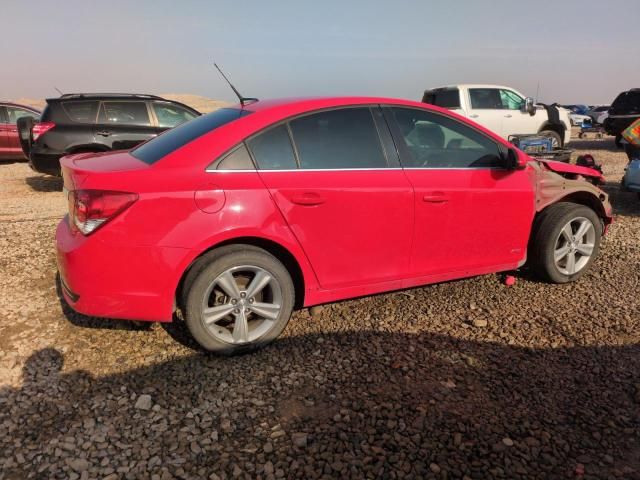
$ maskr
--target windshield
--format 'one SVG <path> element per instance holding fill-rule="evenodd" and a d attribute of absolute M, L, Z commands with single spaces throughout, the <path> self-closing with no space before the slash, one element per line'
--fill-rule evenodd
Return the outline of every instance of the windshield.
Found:
<path fill-rule="evenodd" d="M 196 118 L 167 131 L 161 135 L 143 144 L 131 151 L 131 155 L 148 164 L 152 164 L 186 144 L 219 127 L 230 123 L 251 113 L 250 111 L 233 108 L 224 108 Z"/>
<path fill-rule="evenodd" d="M 610 113 L 627 114 L 640 113 L 640 91 L 628 91 L 620 94 L 613 103 L 610 110 Z"/>

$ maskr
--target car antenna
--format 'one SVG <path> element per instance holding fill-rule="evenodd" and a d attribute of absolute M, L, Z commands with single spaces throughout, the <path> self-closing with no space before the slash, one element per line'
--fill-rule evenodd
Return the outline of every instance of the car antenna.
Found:
<path fill-rule="evenodd" d="M 222 71 L 218 65 L 214 61 L 214 66 L 229 85 L 235 94 L 239 98 L 240 104 L 244 107 L 246 103 L 251 103 L 259 101 L 259 99 L 251 97 L 243 97 L 240 93 L 229 80 Z"/>
<path fill-rule="evenodd" d="M 61 96 L 64 95 L 62 91 L 55 86 L 53 87 Z"/>

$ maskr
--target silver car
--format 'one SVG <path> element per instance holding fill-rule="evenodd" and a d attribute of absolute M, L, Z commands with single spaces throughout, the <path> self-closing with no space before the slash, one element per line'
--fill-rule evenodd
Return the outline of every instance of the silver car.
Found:
<path fill-rule="evenodd" d="M 623 189 L 628 191 L 637 192 L 640 197 L 640 159 L 634 159 L 628 165 L 624 176 L 622 182 Z"/>

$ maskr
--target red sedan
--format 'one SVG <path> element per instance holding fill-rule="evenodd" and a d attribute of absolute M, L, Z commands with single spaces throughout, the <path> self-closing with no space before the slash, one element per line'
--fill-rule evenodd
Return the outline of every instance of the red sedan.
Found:
<path fill-rule="evenodd" d="M 17 126 L 17 119 L 24 117 L 30 117 L 36 120 L 40 118 L 40 112 L 28 106 L 5 102 L 0 102 L 0 159 L 15 160 L 22 159 L 26 159 L 21 146 Z"/>
<path fill-rule="evenodd" d="M 600 239 L 612 217 L 607 194 L 596 186 L 602 174 L 589 168 L 534 160 L 486 129 L 449 111 L 415 102 L 380 98 L 327 98 L 260 102 L 215 111 L 169 131 L 127 153 L 81 154 L 64 157 L 61 163 L 70 212 L 57 228 L 58 264 L 64 297 L 75 310 L 93 316 L 168 322 L 179 308 L 193 337 L 207 350 L 228 353 L 259 347 L 275 339 L 285 327 L 294 308 L 476 275 L 517 269 L 526 263 L 546 279 L 558 283 L 571 282 L 583 274 L 597 255 Z"/>

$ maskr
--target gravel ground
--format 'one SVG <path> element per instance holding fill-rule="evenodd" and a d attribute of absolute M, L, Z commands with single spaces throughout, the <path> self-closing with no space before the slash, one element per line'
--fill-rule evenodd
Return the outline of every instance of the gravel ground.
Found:
<path fill-rule="evenodd" d="M 200 353 L 190 342 L 181 323 L 144 325 L 83 317 L 61 306 L 55 286 L 54 227 L 67 208 L 57 179 L 32 173 L 24 163 L 0 163 L 0 303 L 0 480 L 32 478 L 106 479 L 235 478 L 404 478 L 469 479 L 640 478 L 640 330 L 639 325 L 640 203 L 635 196 L 616 191 L 627 159 L 608 141 L 575 141 L 578 152 L 592 151 L 603 164 L 617 219 L 603 243 L 600 258 L 578 283 L 565 286 L 544 285 L 519 273 L 516 285 L 507 287 L 494 275 L 338 303 L 295 314 L 282 339 L 263 351 L 235 358 L 217 358 Z"/>

